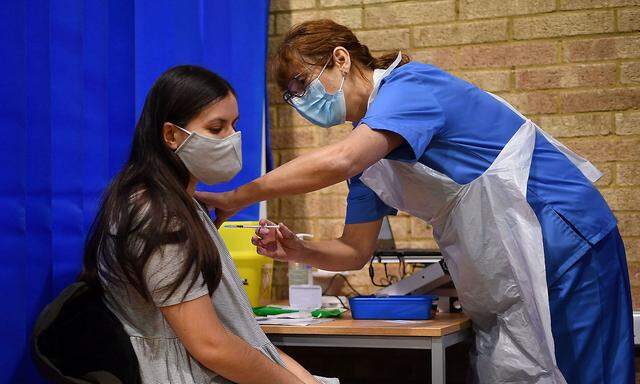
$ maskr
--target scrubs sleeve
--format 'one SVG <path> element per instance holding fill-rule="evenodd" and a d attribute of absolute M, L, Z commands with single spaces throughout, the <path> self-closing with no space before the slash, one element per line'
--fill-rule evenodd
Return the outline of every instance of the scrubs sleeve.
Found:
<path fill-rule="evenodd" d="M 417 160 L 422 156 L 433 137 L 444 125 L 445 119 L 443 110 L 424 79 L 414 74 L 410 71 L 396 71 L 383 80 L 376 97 L 369 107 L 365 116 L 360 122 L 375 130 L 383 130 L 393 132 L 401 136 L 412 150 L 413 160 Z"/>
<path fill-rule="evenodd" d="M 346 224 L 355 224 L 369 222 L 378 220 L 387 215 L 395 215 L 398 211 L 388 206 L 379 198 L 375 192 L 363 183 L 360 179 L 361 174 L 351 178 L 348 183 L 349 187 L 349 192 L 347 197 Z"/>

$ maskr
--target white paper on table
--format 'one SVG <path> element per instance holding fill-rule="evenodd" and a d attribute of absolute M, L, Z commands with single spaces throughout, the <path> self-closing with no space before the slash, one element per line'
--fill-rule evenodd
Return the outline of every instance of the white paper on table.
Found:
<path fill-rule="evenodd" d="M 274 315 L 268 315 L 267 314 L 266 319 L 306 319 L 313 318 L 310 312 L 306 312 L 300 311 L 301 312 L 285 313 Z"/>
<path fill-rule="evenodd" d="M 318 324 L 328 322 L 335 320 L 334 318 L 315 318 L 311 317 L 299 318 L 274 318 L 270 315 L 267 319 L 263 320 L 258 320 L 259 325 L 279 325 L 302 326 L 314 325 Z M 279 314 L 275 316 L 280 316 Z"/>

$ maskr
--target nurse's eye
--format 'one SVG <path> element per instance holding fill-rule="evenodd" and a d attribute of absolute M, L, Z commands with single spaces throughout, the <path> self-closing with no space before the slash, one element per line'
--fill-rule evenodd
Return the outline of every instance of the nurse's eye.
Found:
<path fill-rule="evenodd" d="M 303 95 L 306 89 L 307 85 L 307 80 L 306 76 L 297 75 L 290 80 L 287 88 L 288 92 L 293 96 L 299 97 Z"/>

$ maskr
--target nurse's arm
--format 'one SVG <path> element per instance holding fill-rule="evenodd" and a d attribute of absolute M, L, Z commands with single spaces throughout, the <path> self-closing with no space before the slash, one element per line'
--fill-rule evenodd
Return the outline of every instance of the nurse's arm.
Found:
<path fill-rule="evenodd" d="M 175 333 L 187 350 L 200 364 L 222 376 L 236 383 L 254 383 L 258 384 L 267 382 L 280 383 L 303 383 L 295 375 L 272 361 L 259 351 L 237 336 L 226 330 L 217 316 L 208 295 L 199 298 L 174 305 L 160 308 L 163 315 Z"/>
<path fill-rule="evenodd" d="M 316 242 L 312 241 L 305 242 L 309 251 L 303 257 L 303 262 L 313 265 L 321 269 L 333 271 L 359 270 L 367 264 L 376 248 L 378 235 L 381 227 L 382 219 L 366 223 L 352 224 L 346 224 L 341 237 L 334 240 Z"/>
<path fill-rule="evenodd" d="M 300 240 L 283 224 L 279 224 L 278 230 L 263 228 L 256 230 L 256 235 L 252 238 L 252 242 L 257 248 L 257 253 L 277 260 L 301 262 L 321 269 L 333 271 L 358 270 L 365 266 L 371 257 L 375 249 L 379 232 L 381 227 L 382 219 L 365 223 L 345 224 L 342 235 L 339 239 L 320 241 L 306 241 Z M 261 222 L 261 225 L 274 224 L 264 218 Z"/>
<path fill-rule="evenodd" d="M 402 136 L 388 131 L 371 130 L 368 126 L 361 124 L 342 140 L 300 156 L 253 181 L 229 192 L 209 195 L 205 193 L 198 194 L 198 198 L 204 201 L 208 206 L 228 210 L 240 209 L 256 202 L 297 194 L 307 193 L 330 186 L 356 175 L 385 156 L 403 142 Z"/>

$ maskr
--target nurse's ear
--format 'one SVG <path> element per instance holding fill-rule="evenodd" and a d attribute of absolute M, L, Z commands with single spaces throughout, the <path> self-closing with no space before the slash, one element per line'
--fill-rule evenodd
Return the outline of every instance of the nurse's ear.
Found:
<path fill-rule="evenodd" d="M 339 46 L 333 49 L 333 59 L 334 63 L 340 72 L 345 76 L 349 73 L 351 65 L 350 55 L 347 49 L 341 46 Z"/>
<path fill-rule="evenodd" d="M 168 122 L 165 122 L 162 129 L 162 134 L 163 140 L 168 147 L 173 151 L 175 151 L 185 139 L 186 134 L 184 133 L 173 124 Z"/>

